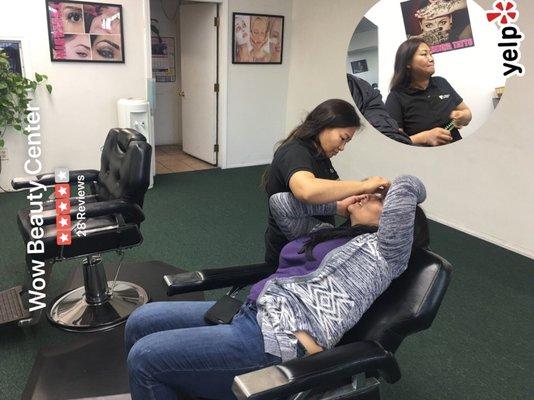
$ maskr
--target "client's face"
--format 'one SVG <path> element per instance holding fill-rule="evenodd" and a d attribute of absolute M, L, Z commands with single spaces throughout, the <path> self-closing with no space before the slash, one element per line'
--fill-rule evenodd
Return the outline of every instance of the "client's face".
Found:
<path fill-rule="evenodd" d="M 349 206 L 346 210 L 350 213 L 351 225 L 358 225 L 378 226 L 383 207 L 383 201 L 381 196 L 371 194 L 359 196 L 357 202 Z"/>

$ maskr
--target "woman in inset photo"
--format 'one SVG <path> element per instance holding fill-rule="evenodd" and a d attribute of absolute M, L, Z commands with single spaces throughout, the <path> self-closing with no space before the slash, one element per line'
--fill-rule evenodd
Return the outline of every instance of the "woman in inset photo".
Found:
<path fill-rule="evenodd" d="M 239 62 L 254 62 L 251 54 L 252 46 L 250 39 L 250 17 L 239 15 L 235 17 L 235 33 L 234 31 L 235 39 L 235 47 L 236 60 Z"/>
<path fill-rule="evenodd" d="M 83 9 L 81 4 L 75 3 L 60 3 L 60 9 L 61 17 L 63 24 L 63 33 L 68 34 L 85 33 L 84 28 L 84 24 Z"/>
<path fill-rule="evenodd" d="M 64 36 L 65 42 L 65 59 L 70 60 L 92 60 L 90 36 L 85 34 L 81 35 L 74 35 L 68 34 Z"/>
<path fill-rule="evenodd" d="M 84 5 L 84 11 L 87 19 L 90 24 L 86 22 L 86 28 L 89 34 L 121 34 L 120 7 L 101 5 L 94 6 L 88 5 Z"/>
<path fill-rule="evenodd" d="M 96 61 L 122 61 L 121 35 L 91 35 L 92 59 Z"/>
<path fill-rule="evenodd" d="M 385 104 L 387 111 L 397 122 L 401 130 L 409 136 L 413 143 L 425 146 L 438 146 L 450 143 L 461 139 L 459 129 L 469 124 L 472 118 L 471 111 L 462 98 L 443 77 L 434 77 L 435 69 L 434 59 L 429 44 L 420 38 L 411 38 L 401 44 L 397 50 L 394 68 L 394 74 L 390 86 L 390 92 Z"/>
<path fill-rule="evenodd" d="M 271 56 L 270 61 L 273 62 L 281 62 L 282 45 L 283 35 L 282 22 L 282 18 L 278 18 L 274 17 L 276 18 L 271 18 L 271 23 L 269 39 Z"/>
<path fill-rule="evenodd" d="M 251 52 L 253 58 L 255 62 L 269 62 L 271 58 L 270 52 L 269 39 L 269 18 L 261 16 L 252 16 L 250 20 L 251 40 L 252 49 Z"/>

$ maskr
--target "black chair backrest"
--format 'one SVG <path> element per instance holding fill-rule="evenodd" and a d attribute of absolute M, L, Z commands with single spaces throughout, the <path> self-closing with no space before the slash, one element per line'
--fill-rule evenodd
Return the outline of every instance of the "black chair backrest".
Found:
<path fill-rule="evenodd" d="M 145 193 L 148 188 L 150 180 L 150 169 L 152 149 L 142 134 L 132 129 L 114 128 L 109 131 L 104 144 L 101 157 L 101 166 L 96 187 L 96 192 L 101 200 L 122 199 L 129 202 L 135 203 L 142 207 Z"/>
<path fill-rule="evenodd" d="M 388 350 L 394 353 L 407 335 L 427 329 L 432 323 L 437 313 L 451 278 L 452 267 L 446 260 L 426 249 L 420 249 L 413 252 L 407 270 L 398 278 L 393 281 L 390 286 L 372 305 L 353 328 L 345 334 L 340 343 L 345 344 L 362 340 L 375 340 Z"/>

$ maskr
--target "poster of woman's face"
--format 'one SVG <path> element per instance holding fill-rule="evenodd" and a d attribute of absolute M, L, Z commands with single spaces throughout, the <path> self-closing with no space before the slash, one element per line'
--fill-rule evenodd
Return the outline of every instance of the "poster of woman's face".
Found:
<path fill-rule="evenodd" d="M 429 44 L 433 53 L 437 53 L 465 48 L 474 46 L 474 42 L 466 0 L 409 0 L 401 3 L 401 5 L 406 33 L 408 38 L 413 37 L 421 37 Z"/>
<path fill-rule="evenodd" d="M 124 46 L 122 26 L 122 5 L 68 1 L 46 0 L 48 24 L 50 35 L 50 51 L 52 61 L 74 61 L 109 62 L 124 63 Z"/>
<path fill-rule="evenodd" d="M 233 13 L 233 63 L 275 64 L 281 64 L 283 51 L 283 36 L 284 16 L 249 14 Z"/>

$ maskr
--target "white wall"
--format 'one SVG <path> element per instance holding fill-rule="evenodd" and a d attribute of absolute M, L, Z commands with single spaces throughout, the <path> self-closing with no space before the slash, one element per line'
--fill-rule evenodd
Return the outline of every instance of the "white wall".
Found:
<path fill-rule="evenodd" d="M 522 59 L 527 71 L 525 77 L 508 79 L 505 96 L 496 110 L 475 134 L 460 142 L 439 148 L 419 148 L 402 145 L 388 139 L 368 125 L 333 162 L 343 179 L 380 175 L 392 178 L 403 173 L 417 174 L 426 184 L 428 193 L 425 208 L 431 218 L 534 258 L 534 213 L 531 208 L 534 195 L 534 146 L 532 127 L 534 123 L 534 104 L 531 93 L 534 82 L 534 2 L 519 2 L 519 9 L 521 14 L 518 23 L 526 37 L 522 44 Z M 356 24 L 373 4 L 374 0 L 363 0 L 356 2 L 352 0 L 293 0 L 292 61 L 290 67 L 286 130 L 295 125 L 301 117 L 303 110 L 309 110 L 325 99 L 336 97 L 352 101 L 345 80 L 345 63 L 348 45 Z M 480 60 L 472 60 L 461 65 L 472 78 L 491 66 L 480 64 Z M 481 46 L 484 40 L 492 41 L 492 37 L 484 38 L 476 35 L 476 46 Z M 484 9 L 491 9 L 493 1 L 485 0 L 480 2 Z"/>
<path fill-rule="evenodd" d="M 262 65 L 231 64 L 231 43 L 227 48 L 228 63 L 227 67 L 228 87 L 226 154 L 226 168 L 262 164 L 271 162 L 275 143 L 288 134 L 285 128 L 287 89 L 289 67 L 291 56 L 291 0 L 229 0 L 227 14 L 228 21 L 227 28 L 228 42 L 231 42 L 232 32 L 232 12 L 238 12 L 281 15 L 285 15 L 284 28 L 283 64 Z"/>
<path fill-rule="evenodd" d="M 352 37 L 348 47 L 348 52 L 354 52 L 354 51 L 373 47 L 373 48 L 378 46 L 378 30 L 369 30 L 371 31 L 357 32 L 355 31 Z"/>
<path fill-rule="evenodd" d="M 499 61 L 502 53 L 496 45 L 498 32 L 495 24 L 488 24 L 486 17 L 485 10 L 472 0 L 468 0 L 468 7 L 475 46 L 468 48 L 435 54 L 436 76 L 444 76 L 462 97 L 471 110 L 473 115 L 470 125 L 462 129 L 461 133 L 464 138 L 480 128 L 494 111 L 492 99 L 496 87 L 504 86 L 505 81 L 501 74 Z M 379 80 L 379 88 L 385 100 L 389 91 L 389 84 L 393 75 L 393 69 L 396 51 L 398 47 L 406 38 L 405 30 L 400 3 L 405 0 L 381 0 L 373 6 L 365 16 L 378 27 L 379 57 L 380 61 Z"/>
<path fill-rule="evenodd" d="M 162 8 L 163 7 L 170 18 L 174 17 L 174 12 L 178 6 L 178 0 L 150 0 L 150 11 L 151 17 L 159 21 L 155 24 L 159 29 L 161 37 L 175 37 L 175 58 L 176 78 L 175 82 L 156 82 L 156 106 L 154 118 L 155 138 L 155 145 L 182 144 L 181 119 L 181 97 L 177 96 L 181 86 L 180 43 L 179 29 L 180 19 L 179 9 L 174 20 L 167 18 Z"/>
<path fill-rule="evenodd" d="M 90 168 L 100 168 L 100 150 L 109 129 L 117 125 L 117 100 L 122 97 L 133 97 L 146 98 L 147 77 L 152 73 L 147 70 L 145 25 L 148 12 L 148 4 L 146 0 L 99 1 L 122 4 L 125 54 L 125 64 L 110 64 L 62 62 L 50 62 L 45 3 L 41 0 L 9 1 L 0 14 L 0 36 L 21 38 L 23 42 L 24 63 L 27 75 L 31 77 L 36 72 L 47 74 L 54 89 L 50 96 L 40 89 L 33 104 L 40 107 L 41 121 L 43 173 L 59 166 L 67 167 L 71 169 Z M 0 186 L 10 189 L 10 180 L 14 177 L 24 175 L 23 164 L 27 158 L 25 137 L 9 131 L 6 135 L 6 146 L 9 152 L 9 162 L 2 162 L 2 171 L 0 177 Z"/>

